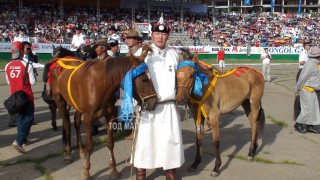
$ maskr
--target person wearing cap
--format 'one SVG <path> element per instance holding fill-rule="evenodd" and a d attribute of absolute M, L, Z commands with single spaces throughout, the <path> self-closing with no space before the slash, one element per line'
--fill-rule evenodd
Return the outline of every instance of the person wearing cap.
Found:
<path fill-rule="evenodd" d="M 219 69 L 220 73 L 223 73 L 223 69 L 225 68 L 225 53 L 222 46 L 221 45 L 220 49 L 217 54 L 217 61 L 219 65 Z"/>
<path fill-rule="evenodd" d="M 107 37 L 108 43 L 111 39 L 116 40 L 119 42 L 120 42 L 120 37 L 117 33 L 116 35 L 117 29 L 114 27 L 116 26 L 110 26 L 110 28 L 109 28 L 107 33 Z"/>
<path fill-rule="evenodd" d="M 107 52 L 107 49 L 111 48 L 106 39 L 97 39 L 95 43 L 92 48 L 95 52 L 95 54 L 90 54 L 89 57 L 96 57 L 92 60 L 96 61 L 100 61 L 105 59 L 109 56 Z M 105 122 L 103 122 L 105 118 L 104 117 L 97 120 L 95 120 L 92 125 L 92 129 L 91 133 L 93 137 L 99 133 L 99 127 Z"/>
<path fill-rule="evenodd" d="M 75 26 L 75 33 L 72 38 L 71 46 L 71 50 L 74 51 L 75 51 L 79 52 L 81 47 L 82 46 L 86 44 L 86 36 L 81 33 L 82 27 L 80 24 L 77 24 L 76 28 Z"/>
<path fill-rule="evenodd" d="M 268 50 L 268 48 L 264 48 L 264 52 L 262 53 L 260 58 L 262 61 L 262 69 L 264 80 L 269 82 L 271 81 L 270 70 L 270 61 L 272 60 L 272 56 L 270 54 Z"/>
<path fill-rule="evenodd" d="M 137 31 L 133 30 L 130 30 L 128 33 L 125 41 L 129 49 L 129 52 L 124 56 L 130 56 L 131 52 L 132 54 L 136 54 L 135 53 L 139 48 L 141 48 L 140 43 L 138 43 L 142 41 L 142 38 Z"/>
<path fill-rule="evenodd" d="M 110 49 L 107 50 L 108 55 L 112 56 L 113 57 L 119 56 L 119 43 L 118 41 L 114 39 L 110 39 L 108 42 L 110 46 Z"/>
<path fill-rule="evenodd" d="M 175 73 L 178 62 L 178 53 L 172 48 L 167 45 L 170 29 L 168 25 L 163 20 L 162 16 L 157 23 L 153 24 L 151 29 L 152 31 L 151 36 L 152 42 L 151 47 L 154 52 L 147 55 L 145 61 L 149 68 L 149 72 L 156 91 L 158 99 L 158 103 L 154 111 L 149 111 L 142 110 L 137 129 L 136 145 L 132 161 L 135 168 L 136 166 L 136 179 L 146 179 L 146 169 L 163 168 L 166 172 L 167 179 L 172 180 L 177 179 L 176 174 L 176 168 L 179 168 L 185 162 L 181 130 L 181 126 L 175 103 L 176 85 L 176 78 Z M 143 48 L 140 48 L 135 55 L 140 55 Z"/>
<path fill-rule="evenodd" d="M 16 36 L 15 35 L 14 40 L 13 42 L 17 41 L 21 42 L 25 41 L 30 42 L 30 40 L 29 36 L 26 35 L 26 31 L 24 27 L 19 27 L 17 31 L 18 31 L 18 36 Z"/>
<path fill-rule="evenodd" d="M 310 43 L 308 42 L 304 42 L 303 44 L 303 48 L 299 55 L 299 68 L 302 69 L 304 64 L 305 64 L 306 60 L 307 62 L 309 58 L 307 54 L 310 49 Z"/>
<path fill-rule="evenodd" d="M 296 91 L 298 91 L 300 98 L 301 111 L 298 117 L 294 126 L 295 130 L 300 133 L 304 133 L 308 132 L 313 133 L 320 133 L 320 130 L 315 129 L 313 125 L 320 125 L 320 117 L 319 104 L 317 96 L 315 91 L 320 89 L 320 75 L 318 66 L 320 59 L 320 47 L 311 47 L 309 53 L 308 51 L 309 60 L 305 62 L 304 66 L 301 71 L 301 73 L 299 77 L 295 87 Z M 306 128 L 303 126 L 306 125 Z"/>
<path fill-rule="evenodd" d="M 94 51 L 95 50 L 97 57 L 96 56 L 95 60 L 102 60 L 108 57 L 109 56 L 107 52 L 108 49 L 110 49 L 110 45 L 108 43 L 106 39 L 98 39 L 93 47 Z"/>
<path fill-rule="evenodd" d="M 30 104 L 25 107 L 24 111 L 16 114 L 17 128 L 17 132 L 18 130 L 17 136 L 12 145 L 17 151 L 21 153 L 26 153 L 22 145 L 28 143 L 28 138 L 30 131 L 32 125 L 34 120 L 34 98 L 31 86 L 36 83 L 34 72 L 32 65 L 29 65 L 27 70 L 26 68 L 27 64 L 23 59 L 23 46 L 20 41 L 16 41 L 10 47 L 12 55 L 10 62 L 5 66 L 6 78 L 7 82 L 10 87 L 10 94 L 12 94 L 19 90 L 23 90 L 27 94 Z M 27 71 L 27 77 L 23 86 L 23 82 L 25 71 Z"/>

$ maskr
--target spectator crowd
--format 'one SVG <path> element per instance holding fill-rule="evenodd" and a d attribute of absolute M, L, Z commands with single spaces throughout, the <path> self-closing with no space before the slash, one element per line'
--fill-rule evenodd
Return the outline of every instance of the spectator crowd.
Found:
<path fill-rule="evenodd" d="M 211 12 L 205 13 L 195 13 L 186 11 L 184 14 L 184 19 L 182 23 L 180 17 L 180 12 L 164 12 L 164 18 L 170 26 L 172 32 L 179 33 L 183 33 L 193 40 L 195 45 L 208 45 L 200 41 L 203 39 L 209 39 L 210 43 L 218 46 L 247 46 L 249 42 L 250 45 L 259 47 L 282 46 L 299 46 L 303 41 L 308 41 L 313 45 L 319 45 L 320 23 L 320 17 L 313 17 L 309 14 L 303 14 L 259 13 L 242 14 L 232 13 L 218 13 L 213 16 Z M 82 28 L 82 33 L 85 35 L 87 44 L 94 43 L 96 39 L 107 37 L 107 31 L 111 26 L 115 26 L 121 42 L 125 42 L 126 34 L 132 28 L 131 9 L 101 9 L 101 18 L 97 19 L 95 7 L 65 6 L 63 16 L 59 11 L 59 4 L 50 3 L 42 4 L 23 3 L 24 15 L 19 18 L 18 3 L 2 3 L 2 7 L 0 11 L 0 38 L 1 42 L 13 42 L 18 33 L 18 29 L 24 29 L 32 42 L 43 43 L 66 43 L 70 44 L 75 31 L 75 27 L 80 24 Z M 134 22 L 148 22 L 147 10 L 137 9 Z M 157 11 L 151 11 L 150 22 L 157 22 L 161 12 Z M 171 40 L 171 45 L 184 45 L 182 40 Z M 151 37 L 146 36 L 145 40 Z"/>

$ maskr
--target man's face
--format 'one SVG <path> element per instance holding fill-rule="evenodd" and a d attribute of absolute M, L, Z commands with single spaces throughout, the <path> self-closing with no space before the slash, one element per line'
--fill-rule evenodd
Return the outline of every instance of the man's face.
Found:
<path fill-rule="evenodd" d="M 28 54 L 31 53 L 31 49 L 30 45 L 26 45 L 28 44 L 24 45 L 23 52 L 24 54 Z"/>
<path fill-rule="evenodd" d="M 115 31 L 113 30 L 108 30 L 108 35 L 110 35 L 114 34 Z"/>
<path fill-rule="evenodd" d="M 134 38 L 127 38 L 125 41 L 127 45 L 129 48 L 134 47 L 137 43 L 138 45 L 138 40 Z"/>
<path fill-rule="evenodd" d="M 19 30 L 19 34 L 23 36 L 24 34 L 25 36 L 25 32 L 23 30 Z"/>
<path fill-rule="evenodd" d="M 95 49 L 96 54 L 98 55 L 103 54 L 101 53 L 105 51 L 105 47 L 103 46 L 98 45 Z"/>
<path fill-rule="evenodd" d="M 310 49 L 310 46 L 309 45 L 305 45 L 304 49 L 307 51 L 311 50 Z"/>
<path fill-rule="evenodd" d="M 158 48 L 163 49 L 165 48 L 167 41 L 169 37 L 169 34 L 168 33 L 158 32 L 152 32 L 151 37 L 151 38 L 153 42 Z"/>

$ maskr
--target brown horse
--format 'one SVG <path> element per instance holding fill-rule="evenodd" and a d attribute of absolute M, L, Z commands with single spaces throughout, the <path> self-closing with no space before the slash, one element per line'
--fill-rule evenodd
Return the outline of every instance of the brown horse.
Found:
<path fill-rule="evenodd" d="M 61 46 L 57 46 L 56 48 L 53 44 L 53 50 L 52 54 L 53 60 L 52 60 L 48 63 L 45 66 L 43 74 L 43 80 L 46 84 L 48 80 L 49 79 L 48 74 L 51 70 L 50 69 L 51 65 L 56 62 L 54 59 L 66 57 L 77 57 L 76 53 L 72 52 L 72 51 L 65 48 Z M 51 125 L 54 131 L 58 130 L 56 119 L 56 115 L 57 107 L 52 97 L 52 95 L 50 91 L 49 93 L 45 84 L 44 87 L 42 94 L 42 97 L 45 102 L 49 105 L 49 108 L 51 116 Z"/>
<path fill-rule="evenodd" d="M 177 74 L 177 89 L 176 100 L 178 104 L 187 102 L 194 115 L 196 122 L 197 152 L 195 160 L 189 169 L 194 172 L 201 161 L 202 157 L 203 126 L 205 117 L 207 117 L 212 129 L 212 138 L 216 156 L 215 166 L 211 173 L 211 176 L 218 176 L 220 172 L 221 161 L 220 152 L 220 142 L 219 119 L 220 115 L 234 110 L 241 105 L 242 105 L 252 127 L 252 132 L 251 143 L 248 155 L 248 160 L 252 160 L 258 147 L 257 139 L 258 127 L 262 130 L 265 122 L 264 113 L 261 104 L 264 88 L 264 80 L 259 72 L 251 68 L 237 68 L 233 74 L 229 73 L 231 75 L 219 75 L 211 69 L 205 68 L 198 60 L 198 53 L 196 52 L 193 56 L 192 60 L 190 60 L 190 55 L 188 50 L 185 50 L 188 60 L 183 60 L 183 55 L 180 55 L 180 60 L 176 74 Z M 192 91 L 195 89 L 197 78 L 202 77 L 204 73 L 208 80 L 208 85 L 203 85 L 202 92 L 201 90 L 203 96 L 196 96 Z"/>
<path fill-rule="evenodd" d="M 112 170 L 110 178 L 115 179 L 121 177 L 116 168 L 116 163 L 113 150 L 114 146 L 114 142 L 112 134 L 112 125 L 115 121 L 117 116 L 117 110 L 115 106 L 116 98 L 116 91 L 120 89 L 120 84 L 126 73 L 131 69 L 142 63 L 148 52 L 153 50 L 148 46 L 144 46 L 140 56 L 135 58 L 132 54 L 130 57 L 109 57 L 100 61 L 90 61 L 84 62 L 80 60 L 70 61 L 60 61 L 59 65 L 52 71 L 52 93 L 60 115 L 63 120 L 63 130 L 66 137 L 65 160 L 70 160 L 71 147 L 70 142 L 70 124 L 69 113 L 67 109 L 67 104 L 69 104 L 77 110 L 76 115 L 76 122 L 79 122 L 82 114 L 84 115 L 84 124 L 86 136 L 86 144 L 85 149 L 86 155 L 86 159 L 83 166 L 83 179 L 90 179 L 90 158 L 93 147 L 91 129 L 93 120 L 105 116 L 109 124 L 106 128 L 109 135 L 107 137 L 107 144 L 110 154 L 109 164 Z M 148 110 L 153 110 L 157 102 L 157 96 L 150 78 L 149 79 L 146 71 L 133 80 L 133 95 L 142 107 Z M 80 156 L 82 152 L 81 141 L 80 137 L 78 137 L 80 144 L 78 144 Z M 66 67 L 61 70 L 60 66 Z M 77 69 L 68 69 L 74 67 Z"/>

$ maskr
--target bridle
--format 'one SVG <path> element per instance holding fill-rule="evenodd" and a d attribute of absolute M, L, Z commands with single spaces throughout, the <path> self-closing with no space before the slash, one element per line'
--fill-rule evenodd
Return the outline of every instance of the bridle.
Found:
<path fill-rule="evenodd" d="M 136 92 L 140 99 L 142 104 L 141 105 L 143 109 L 145 109 L 149 106 L 148 105 L 146 102 L 147 100 L 158 96 L 157 95 L 156 93 L 149 95 L 148 95 L 144 97 L 137 91 L 136 87 L 134 87 L 135 92 Z M 151 80 L 151 77 L 148 70 L 145 70 L 145 72 L 149 80 Z"/>
<path fill-rule="evenodd" d="M 187 100 L 190 96 L 194 87 L 195 81 L 195 74 L 193 74 L 193 82 L 190 86 L 186 86 L 183 84 L 181 84 L 177 83 L 179 84 L 175 87 L 178 89 L 180 87 L 187 89 L 188 93 L 186 95 L 183 100 L 183 103 L 181 104 L 185 104 L 187 101 Z M 179 80 L 175 81 L 178 82 L 178 81 Z"/>

